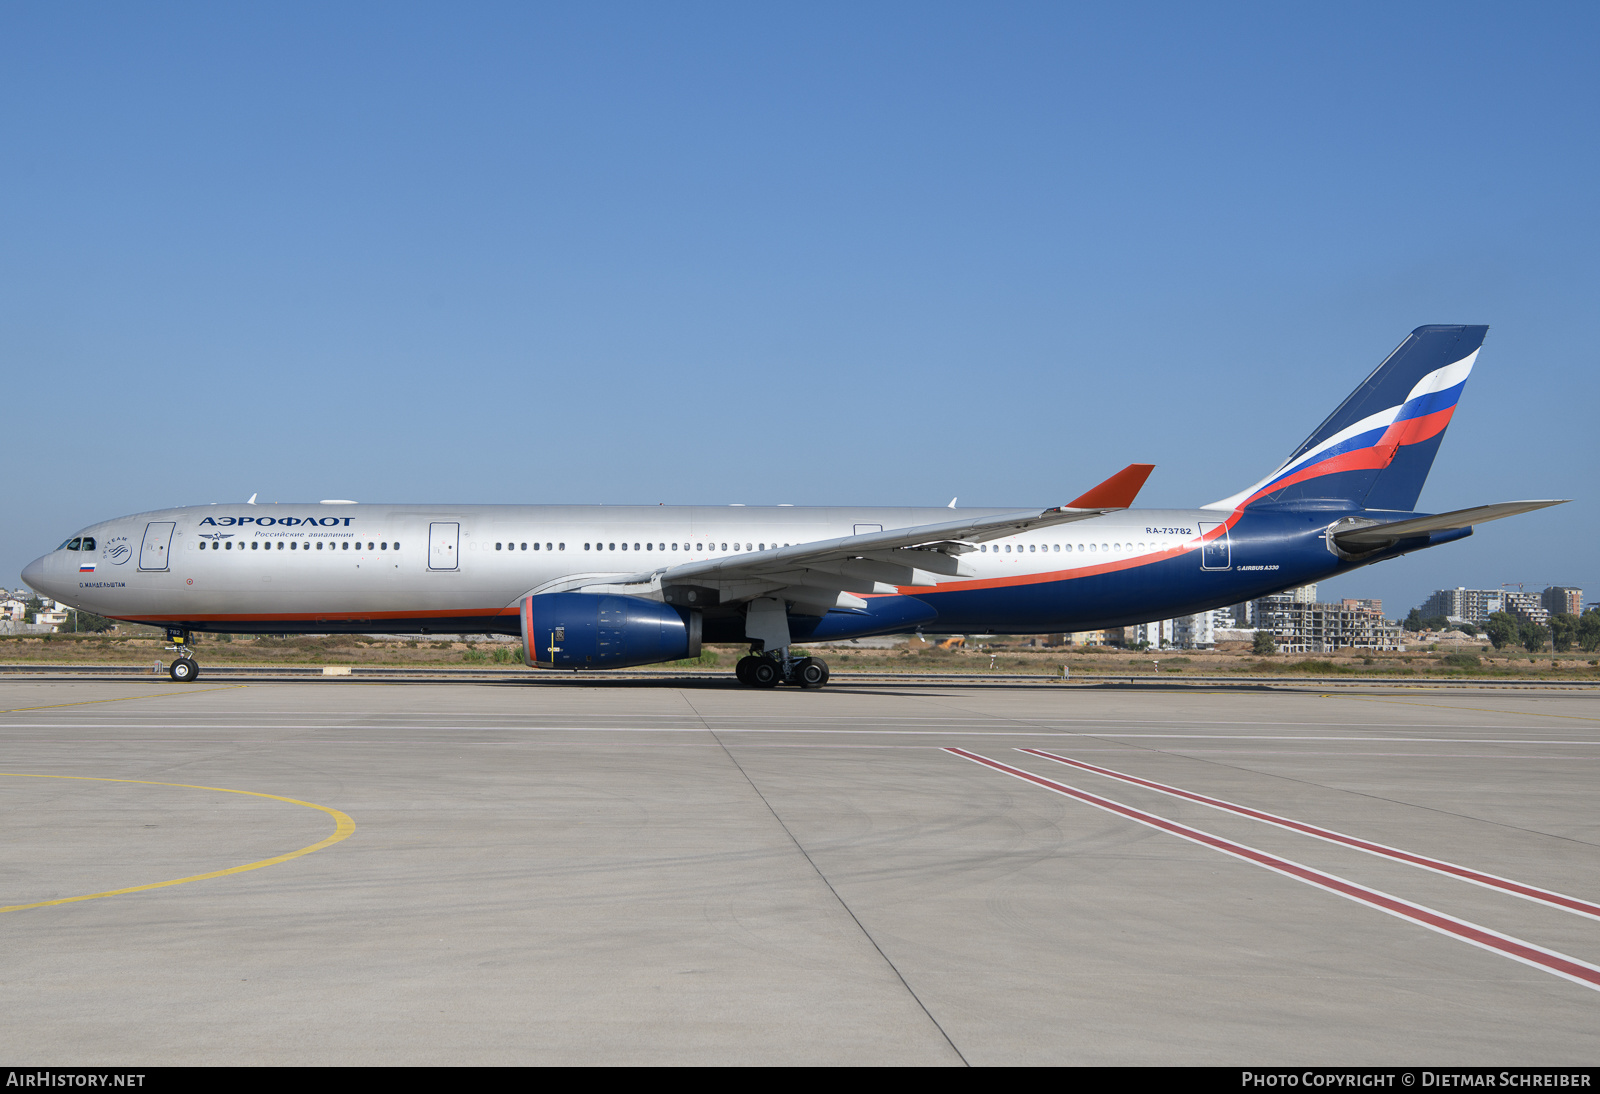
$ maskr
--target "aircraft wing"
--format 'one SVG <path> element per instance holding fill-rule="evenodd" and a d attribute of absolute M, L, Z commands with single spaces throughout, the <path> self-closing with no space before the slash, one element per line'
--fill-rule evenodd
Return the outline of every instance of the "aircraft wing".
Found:
<path fill-rule="evenodd" d="M 1402 539 L 1424 535 L 1433 532 L 1461 529 L 1481 523 L 1566 503 L 1562 500 L 1532 500 L 1490 504 L 1453 512 L 1365 526 L 1334 533 L 1334 539 L 1340 547 L 1364 549 L 1385 546 Z"/>
<path fill-rule="evenodd" d="M 565 588 L 579 588 L 641 586 L 664 590 L 671 586 L 697 586 L 718 592 L 720 602 L 738 601 L 783 590 L 792 598 L 823 606 L 861 606 L 864 602 L 848 594 L 855 592 L 893 593 L 903 586 L 933 586 L 940 576 L 974 576 L 958 557 L 977 550 L 980 543 L 1034 529 L 1071 523 L 1128 507 L 1154 465 L 1132 465 L 1067 505 L 1043 510 L 1024 510 L 847 536 L 653 569 L 632 574 L 598 576 L 582 584 L 564 583 Z"/>

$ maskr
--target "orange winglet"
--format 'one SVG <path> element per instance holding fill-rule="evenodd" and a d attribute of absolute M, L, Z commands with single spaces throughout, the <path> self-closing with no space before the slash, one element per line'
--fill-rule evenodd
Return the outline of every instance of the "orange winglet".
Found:
<path fill-rule="evenodd" d="M 1151 464 L 1132 464 L 1083 494 L 1069 504 L 1068 508 L 1085 509 L 1118 509 L 1130 507 L 1155 466 Z"/>

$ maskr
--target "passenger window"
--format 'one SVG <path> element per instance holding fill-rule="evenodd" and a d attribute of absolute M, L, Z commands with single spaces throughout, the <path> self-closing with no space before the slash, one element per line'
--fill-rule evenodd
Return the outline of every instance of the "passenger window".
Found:
<path fill-rule="evenodd" d="M 528 544 L 524 541 L 520 546 L 521 551 L 528 551 Z"/>
<path fill-rule="evenodd" d="M 387 551 L 389 546 L 387 542 L 383 542 L 379 545 L 383 551 Z"/>
<path fill-rule="evenodd" d="M 341 545 L 341 549 L 348 551 L 350 546 L 349 541 L 344 541 Z"/>
<path fill-rule="evenodd" d="M 225 542 L 224 546 L 226 550 L 231 550 L 232 545 L 231 540 Z"/>
<path fill-rule="evenodd" d="M 608 548 L 609 550 L 614 551 L 616 550 L 616 545 L 613 541 L 613 543 L 609 543 Z"/>
<path fill-rule="evenodd" d="M 1028 549 L 1030 553 L 1036 553 L 1036 545 L 1030 544 Z"/>
<path fill-rule="evenodd" d="M 253 540 L 249 548 L 252 550 L 257 550 L 259 547 L 259 543 Z"/>
<path fill-rule="evenodd" d="M 590 545 L 587 541 L 584 545 L 584 550 L 590 550 Z"/>
<path fill-rule="evenodd" d="M 497 541 L 495 544 L 495 550 L 498 551 L 502 550 L 502 542 Z"/>
<path fill-rule="evenodd" d="M 289 550 L 297 550 L 297 542 L 292 540 L 289 544 Z"/>
<path fill-rule="evenodd" d="M 558 543 L 558 550 L 563 551 L 565 550 L 565 546 L 564 542 Z"/>
<path fill-rule="evenodd" d="M 533 550 L 539 551 L 541 546 L 538 542 L 534 542 L 533 546 Z"/>

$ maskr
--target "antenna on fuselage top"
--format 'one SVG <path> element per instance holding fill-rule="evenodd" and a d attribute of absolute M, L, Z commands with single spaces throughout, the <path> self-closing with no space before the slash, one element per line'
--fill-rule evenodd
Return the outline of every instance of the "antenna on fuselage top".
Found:
<path fill-rule="evenodd" d="M 956 508 L 956 504 L 957 498 L 953 497 L 947 507 L 952 509 Z"/>
<path fill-rule="evenodd" d="M 252 494 L 245 504 L 254 505 L 256 504 L 256 499 L 259 493 L 252 493 Z"/>

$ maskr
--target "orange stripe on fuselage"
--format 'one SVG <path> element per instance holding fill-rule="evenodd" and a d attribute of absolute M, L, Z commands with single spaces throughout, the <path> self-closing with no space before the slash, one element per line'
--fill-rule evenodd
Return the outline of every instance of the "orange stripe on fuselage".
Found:
<path fill-rule="evenodd" d="M 1030 573 L 1013 576 L 944 583 L 931 588 L 923 586 L 897 586 L 898 594 L 910 596 L 1021 586 L 1064 581 L 1121 571 L 1169 560 L 1200 549 L 1203 543 L 1225 535 L 1243 514 L 1236 510 L 1226 516 L 1217 527 L 1186 545 L 1136 557 L 1096 563 L 1072 569 Z M 861 594 L 870 598 L 874 594 Z"/>

